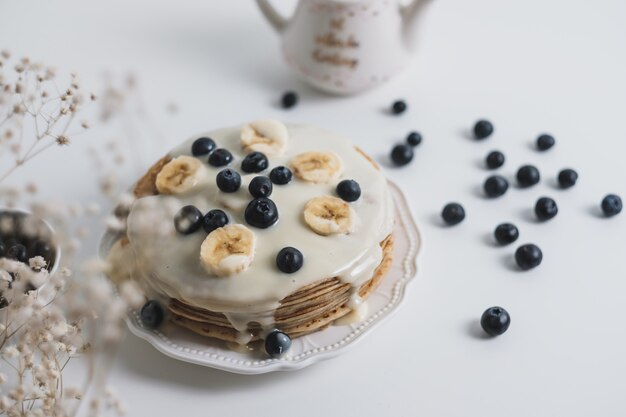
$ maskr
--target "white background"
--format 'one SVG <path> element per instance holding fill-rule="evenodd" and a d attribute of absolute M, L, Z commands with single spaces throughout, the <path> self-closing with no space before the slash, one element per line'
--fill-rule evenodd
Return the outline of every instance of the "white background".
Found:
<path fill-rule="evenodd" d="M 281 61 L 278 41 L 251 1 L 196 1 L 112 0 L 104 2 L 6 0 L 0 3 L 0 47 L 56 65 L 61 71 L 77 70 L 87 81 L 96 82 L 105 70 L 137 73 L 146 104 L 163 138 L 140 150 L 145 165 L 192 133 L 263 117 L 314 123 L 343 133 L 380 160 L 413 128 L 425 136 L 412 164 L 404 169 L 387 168 L 387 174 L 404 188 L 424 237 L 419 273 L 398 313 L 348 354 L 300 371 L 259 376 L 238 376 L 178 362 L 165 357 L 141 340 L 129 335 L 112 366 L 111 382 L 121 393 L 132 416 L 266 415 L 331 416 L 623 416 L 626 411 L 626 332 L 624 302 L 626 291 L 626 213 L 612 219 L 599 218 L 597 206 L 605 193 L 614 192 L 626 197 L 626 177 L 623 163 L 626 152 L 626 3 L 622 0 L 473 0 L 436 0 L 422 22 L 419 46 L 413 67 L 387 85 L 359 97 L 329 98 L 298 83 Z M 39 180 L 46 194 L 85 202 L 95 197 L 93 168 L 79 140 L 70 149 L 43 154 L 36 166 L 24 169 L 16 180 Z M 543 176 L 542 184 L 526 191 L 512 187 L 504 197 L 492 202 L 481 197 L 480 186 L 488 173 L 480 164 L 488 150 L 501 149 L 508 159 L 501 173 L 512 179 L 519 164 L 536 163 Z M 517 272 L 511 262 L 514 247 L 496 248 L 490 236 L 495 224 L 506 220 L 515 222 L 521 230 L 520 242 L 536 242 L 544 251 L 544 264 L 530 272 Z M 513 315 L 510 330 L 498 339 L 483 339 L 476 324 L 484 308 L 500 304 Z M 560 206 L 559 216 L 544 225 L 534 222 L 530 209 L 540 195 L 552 195 Z M 443 204 L 453 199 L 465 204 L 467 221 L 455 228 L 443 228 L 438 216 Z M 468 139 L 466 132 L 479 116 L 494 121 L 496 134 L 481 143 Z M 555 189 L 555 174 L 566 165 L 578 169 L 579 184 L 568 192 Z M 543 155 L 532 149 L 532 140 L 543 131 L 555 134 L 557 146 Z M 285 112 L 276 106 L 277 97 L 288 88 L 300 92 L 301 104 Z M 406 98 L 410 111 L 398 118 L 382 111 L 396 98 Z M 181 108 L 174 117 L 163 109 L 170 100 Z M 133 177 L 146 167 L 133 166 Z"/>

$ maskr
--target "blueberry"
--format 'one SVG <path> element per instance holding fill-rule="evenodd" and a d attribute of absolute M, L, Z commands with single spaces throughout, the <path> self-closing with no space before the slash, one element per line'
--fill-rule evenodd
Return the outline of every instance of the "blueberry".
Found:
<path fill-rule="evenodd" d="M 242 162 L 241 167 L 242 171 L 249 173 L 258 173 L 264 170 L 268 167 L 268 159 L 263 153 L 259 152 L 253 152 L 245 156 Z"/>
<path fill-rule="evenodd" d="M 551 148 L 555 145 L 555 141 L 554 137 L 548 134 L 541 134 L 537 139 L 536 141 L 537 147 L 540 151 L 545 151 Z"/>
<path fill-rule="evenodd" d="M 499 151 L 492 151 L 487 155 L 486 160 L 486 166 L 490 169 L 496 169 L 500 167 L 504 164 L 505 160 L 505 157 L 503 153 Z"/>
<path fill-rule="evenodd" d="M 519 232 L 516 226 L 510 223 L 502 223 L 497 226 L 494 232 L 494 235 L 497 242 L 502 245 L 506 245 L 515 242 L 519 236 Z"/>
<path fill-rule="evenodd" d="M 463 207 L 458 203 L 448 203 L 444 208 L 441 215 L 446 224 L 451 225 L 455 225 L 461 222 L 465 219 L 465 211 Z"/>
<path fill-rule="evenodd" d="M 202 137 L 195 140 L 192 145 L 191 149 L 192 155 L 197 156 L 206 155 L 212 152 L 216 147 L 216 143 L 210 138 L 206 137 Z"/>
<path fill-rule="evenodd" d="M 518 182 L 519 186 L 525 188 L 535 185 L 540 181 L 540 175 L 539 171 L 535 166 L 529 165 L 524 165 L 518 169 L 516 177 Z"/>
<path fill-rule="evenodd" d="M 268 197 L 272 194 L 273 188 L 272 182 L 268 177 L 264 176 L 257 176 L 251 180 L 249 184 L 248 189 L 251 195 L 256 198 L 263 197 Z"/>
<path fill-rule="evenodd" d="M 276 257 L 276 264 L 279 270 L 286 273 L 293 273 L 297 271 L 302 267 L 304 259 L 302 253 L 298 249 L 291 247 L 285 247 L 279 251 Z"/>
<path fill-rule="evenodd" d="M 18 244 L 21 244 L 21 242 L 17 239 L 14 237 L 10 237 L 4 241 L 4 244 L 7 251 L 11 247 Z"/>
<path fill-rule="evenodd" d="M 546 197 L 541 197 L 536 202 L 534 210 L 536 215 L 538 219 L 543 221 L 551 219 L 556 216 L 558 212 L 558 208 L 556 202 L 552 198 Z"/>
<path fill-rule="evenodd" d="M 159 327 L 162 323 L 165 317 L 165 312 L 163 307 L 160 302 L 154 300 L 150 300 L 145 303 L 140 312 L 141 321 L 145 327 L 152 329 Z"/>
<path fill-rule="evenodd" d="M 504 308 L 500 307 L 490 307 L 482 314 L 480 324 L 484 331 L 491 336 L 498 336 L 506 332 L 510 325 L 511 321 L 510 316 Z"/>
<path fill-rule="evenodd" d="M 606 217 L 611 217 L 621 212 L 623 207 L 622 201 L 620 197 L 614 194 L 609 194 L 602 199 L 601 206 L 602 210 Z"/>
<path fill-rule="evenodd" d="M 288 109 L 294 107 L 298 102 L 298 94 L 292 91 L 287 91 L 289 92 L 284 93 L 282 97 L 281 98 L 281 104 L 284 109 Z"/>
<path fill-rule="evenodd" d="M 488 137 L 493 133 L 494 129 L 492 123 L 486 120 L 480 120 L 475 123 L 473 128 L 473 132 L 476 139 L 484 139 Z"/>
<path fill-rule="evenodd" d="M 393 114 L 398 115 L 404 113 L 407 109 L 407 105 L 405 101 L 403 100 L 397 100 L 392 103 L 392 107 L 391 110 Z"/>
<path fill-rule="evenodd" d="M 209 156 L 208 163 L 215 167 L 220 167 L 225 166 L 231 163 L 233 159 L 232 154 L 227 150 L 222 148 L 218 148 L 213 151 Z"/>
<path fill-rule="evenodd" d="M 274 202 L 268 198 L 262 197 L 260 198 L 256 198 L 249 203 L 244 214 L 246 222 L 252 226 L 264 229 L 270 227 L 278 221 L 279 216 L 277 208 Z"/>
<path fill-rule="evenodd" d="M 218 209 L 214 209 L 205 214 L 202 220 L 202 226 L 206 233 L 210 233 L 214 230 L 223 226 L 227 225 L 229 221 L 228 217 L 224 211 Z"/>
<path fill-rule="evenodd" d="M 359 199 L 361 195 L 361 189 L 359 185 L 356 181 L 352 180 L 344 180 L 339 182 L 336 188 L 337 195 L 345 201 L 349 202 L 353 202 Z"/>
<path fill-rule="evenodd" d="M 578 176 L 577 172 L 572 169 L 564 169 L 559 172 L 558 177 L 558 182 L 561 188 L 565 189 L 573 187 L 577 183 Z"/>
<path fill-rule="evenodd" d="M 485 192 L 487 196 L 492 198 L 499 197 L 506 193 L 509 185 L 507 180 L 503 177 L 498 175 L 494 175 L 487 178 L 484 183 L 483 187 Z"/>
<path fill-rule="evenodd" d="M 529 270 L 538 266 L 542 263 L 543 255 L 541 249 L 537 246 L 533 244 L 524 244 L 517 248 L 515 255 L 515 260 L 519 267 L 523 270 Z"/>
<path fill-rule="evenodd" d="M 216 177 L 216 181 L 218 188 L 222 191 L 226 193 L 231 193 L 235 192 L 240 188 L 241 184 L 241 177 L 239 173 L 232 169 L 228 168 L 222 170 L 218 173 Z"/>
<path fill-rule="evenodd" d="M 181 208 L 176 214 L 174 218 L 174 222 L 175 228 L 178 233 L 185 234 L 189 234 L 193 233 L 198 230 L 202 224 L 202 220 L 203 216 L 200 210 L 196 207 L 192 205 L 188 205 Z"/>
<path fill-rule="evenodd" d="M 289 183 L 292 179 L 292 173 L 288 167 L 282 166 L 274 167 L 270 172 L 269 176 L 271 181 L 275 184 L 280 185 L 284 185 Z"/>
<path fill-rule="evenodd" d="M 290 337 L 286 333 L 276 330 L 266 336 L 265 341 L 265 349 L 269 356 L 273 358 L 279 358 L 289 350 L 291 346 L 292 342 Z"/>
<path fill-rule="evenodd" d="M 16 260 L 24 263 L 28 261 L 27 250 L 23 244 L 17 243 L 9 247 L 6 251 L 6 257 L 10 259 Z"/>
<path fill-rule="evenodd" d="M 408 135 L 406 139 L 407 144 L 408 144 L 413 147 L 419 146 L 422 140 L 422 137 L 420 133 L 415 131 L 411 131 Z"/>
<path fill-rule="evenodd" d="M 411 162 L 414 156 L 414 151 L 410 145 L 400 144 L 395 146 L 392 150 L 391 155 L 391 159 L 396 166 L 402 166 L 406 165 Z"/>

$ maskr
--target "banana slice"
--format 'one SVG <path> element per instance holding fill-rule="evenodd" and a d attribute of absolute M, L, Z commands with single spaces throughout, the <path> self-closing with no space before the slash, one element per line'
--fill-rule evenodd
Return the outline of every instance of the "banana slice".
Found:
<path fill-rule="evenodd" d="M 247 269 L 250 265 L 254 257 L 255 252 L 256 240 L 253 232 L 246 227 L 240 224 L 232 224 L 214 230 L 206 237 L 201 246 L 200 251 L 200 261 L 208 272 L 220 277 L 233 275 L 241 272 Z"/>
<path fill-rule="evenodd" d="M 288 134 L 286 126 L 281 122 L 274 120 L 260 120 L 249 123 L 241 129 L 241 142 L 243 150 L 247 152 L 257 151 L 263 153 L 268 156 L 281 156 L 286 150 L 288 138 Z"/>
<path fill-rule="evenodd" d="M 337 180 L 343 171 L 343 165 L 341 159 L 335 154 L 331 152 L 305 152 L 294 157 L 291 161 L 291 168 L 295 176 L 304 181 L 315 183 L 328 183 Z"/>
<path fill-rule="evenodd" d="M 181 194 L 193 188 L 199 182 L 199 172 L 202 164 L 198 159 L 187 156 L 179 156 L 163 166 L 156 177 L 155 185 L 158 191 L 163 194 Z"/>
<path fill-rule="evenodd" d="M 312 199 L 307 202 L 304 209 L 304 219 L 308 226 L 315 232 L 321 235 L 342 234 L 346 234 L 350 233 L 354 230 L 356 219 L 356 214 L 350 205 L 344 201 L 336 197 L 330 196 L 320 196 Z"/>

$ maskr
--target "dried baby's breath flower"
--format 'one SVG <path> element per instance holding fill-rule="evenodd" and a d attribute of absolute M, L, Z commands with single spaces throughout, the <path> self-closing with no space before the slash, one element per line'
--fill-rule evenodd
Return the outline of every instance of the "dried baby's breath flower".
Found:
<path fill-rule="evenodd" d="M 3 161 L 0 165 L 0 184 L 18 168 L 55 144 L 69 145 L 70 132 L 73 136 L 87 129 L 81 124 L 81 131 L 70 131 L 76 123 L 75 117 L 82 109 L 85 94 L 80 87 L 77 76 L 73 75 L 64 83 L 56 78 L 55 70 L 25 57 L 12 64 L 13 72 L 4 70 L 5 65 L 0 66 L 0 126 L 4 127 L 0 133 L 3 140 L 0 140 L 0 155 L 5 155 L 4 147 L 13 154 L 12 161 Z M 10 62 L 10 53 L 1 53 L 3 64 Z M 61 91 L 62 93 L 51 93 Z"/>
<path fill-rule="evenodd" d="M 85 213 L 89 215 L 96 215 L 100 213 L 100 206 L 96 203 L 90 203 L 85 206 Z"/>
<path fill-rule="evenodd" d="M 96 356 L 116 346 L 124 335 L 124 322 L 129 308 L 140 306 L 146 298 L 136 284 L 126 283 L 115 289 L 102 273 L 111 268 L 105 261 L 97 260 L 77 263 L 73 258 L 81 246 L 81 238 L 88 234 L 88 226 L 76 223 L 78 217 L 100 214 L 100 206 L 34 201 L 30 210 L 53 225 L 63 258 L 51 273 L 44 257 L 33 257 L 25 264 L 0 258 L 0 301 L 5 307 L 1 312 L 8 318 L 0 323 L 0 357 L 10 374 L 0 374 L 0 413 L 10 417 L 39 416 L 77 416 L 78 404 L 96 396 L 91 404 L 95 415 L 110 409 L 122 415 L 125 409 L 112 389 L 104 393 L 90 391 L 89 383 L 100 380 L 89 371 L 86 385 L 79 388 L 67 388 L 72 382 L 64 384 L 64 369 L 68 362 L 79 358 L 91 368 L 97 366 Z M 82 117 L 88 102 L 96 100 L 96 94 L 86 93 L 76 74 L 58 76 L 53 68 L 28 59 L 12 61 L 9 53 L 0 53 L 0 156 L 7 158 L 0 163 L 0 200 L 5 207 L 16 206 L 23 199 L 33 200 L 37 189 L 36 183 L 12 188 L 4 186 L 6 179 L 20 167 L 44 151 L 56 145 L 68 145 L 93 124 Z M 131 158 L 140 159 L 142 145 L 128 147 L 122 142 L 128 142 L 144 132 L 152 147 L 154 138 L 162 137 L 144 110 L 136 77 L 129 76 L 123 79 L 112 80 L 99 96 L 100 119 L 92 119 L 96 125 L 109 121 L 121 124 L 127 131 L 105 151 L 94 146 L 94 166 L 105 194 L 112 199 L 128 186 L 117 178 L 118 165 Z M 127 193 L 115 200 L 126 213 L 134 201 L 133 194 Z M 121 229 L 125 228 L 124 216 L 117 216 L 112 226 Z M 155 236 L 167 232 L 164 227 L 156 227 Z M 141 120 L 144 126 L 137 129 L 137 120 Z M 141 161 L 133 160 L 134 165 L 141 166 Z"/>
<path fill-rule="evenodd" d="M 30 267 L 36 270 L 40 270 L 43 268 L 45 268 L 47 264 L 45 260 L 42 256 L 37 256 L 29 259 L 29 263 Z"/>
<path fill-rule="evenodd" d="M 83 391 L 78 388 L 74 387 L 70 387 L 65 390 L 65 396 L 71 398 L 78 399 L 82 399 L 83 395 Z"/>
<path fill-rule="evenodd" d="M 127 305 L 131 307 L 136 308 L 142 305 L 145 301 L 145 297 L 143 292 L 135 281 L 124 281 L 120 286 L 119 291 L 121 298 L 125 301 Z"/>
<path fill-rule="evenodd" d="M 70 139 L 65 135 L 59 135 L 56 140 L 58 145 L 64 146 L 70 144 Z"/>
<path fill-rule="evenodd" d="M 36 194 L 38 190 L 37 184 L 32 182 L 30 182 L 26 184 L 25 189 L 28 193 L 32 194 Z"/>
<path fill-rule="evenodd" d="M 10 359 L 16 358 L 19 354 L 19 352 L 15 346 L 6 346 L 2 352 L 2 356 L 3 356 Z"/>

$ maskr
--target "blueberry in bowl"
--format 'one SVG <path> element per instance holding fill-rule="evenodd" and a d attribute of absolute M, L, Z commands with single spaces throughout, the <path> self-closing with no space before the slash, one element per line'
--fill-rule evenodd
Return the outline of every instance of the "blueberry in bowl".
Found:
<path fill-rule="evenodd" d="M 42 257 L 45 262 L 45 268 L 51 273 L 55 271 L 58 265 L 61 254 L 60 248 L 55 241 L 55 235 L 51 226 L 44 220 L 26 211 L 2 209 L 0 215 L 0 256 L 21 262 L 28 265 L 31 258 L 38 257 Z"/>

